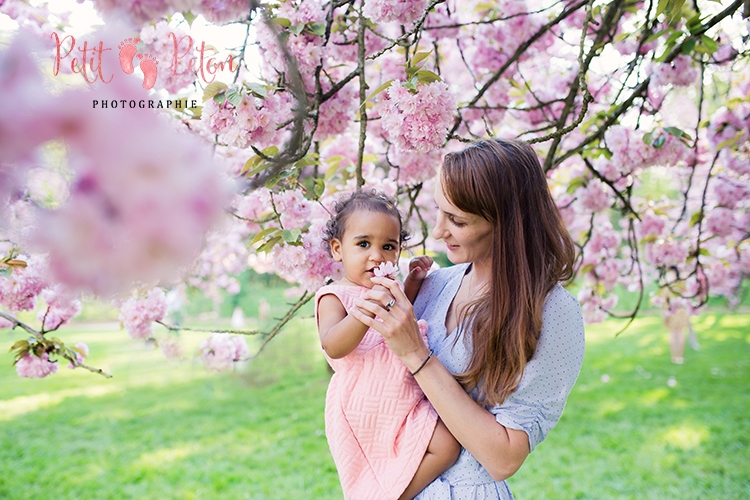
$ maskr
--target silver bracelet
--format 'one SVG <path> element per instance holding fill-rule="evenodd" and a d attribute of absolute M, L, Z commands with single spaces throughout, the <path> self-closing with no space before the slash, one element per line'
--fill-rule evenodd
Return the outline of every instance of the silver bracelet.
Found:
<path fill-rule="evenodd" d="M 414 376 L 424 367 L 434 354 L 434 350 L 431 349 L 428 355 L 419 367 L 413 372 L 411 372 L 411 375 Z"/>

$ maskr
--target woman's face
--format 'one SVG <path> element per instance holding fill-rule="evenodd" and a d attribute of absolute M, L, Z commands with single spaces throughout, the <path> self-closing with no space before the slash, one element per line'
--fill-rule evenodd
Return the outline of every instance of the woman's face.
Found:
<path fill-rule="evenodd" d="M 433 232 L 433 238 L 445 240 L 447 248 L 447 257 L 454 264 L 472 262 L 477 265 L 488 264 L 491 258 L 491 252 L 493 232 L 493 225 L 480 215 L 464 212 L 453 205 L 445 196 L 441 182 L 437 182 L 435 190 L 435 201 L 438 209 L 437 222 Z"/>

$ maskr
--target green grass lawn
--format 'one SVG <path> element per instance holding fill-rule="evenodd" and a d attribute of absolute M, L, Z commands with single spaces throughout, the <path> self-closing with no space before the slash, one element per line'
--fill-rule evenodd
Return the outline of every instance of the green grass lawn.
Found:
<path fill-rule="evenodd" d="M 310 318 L 297 320 L 256 359 L 230 373 L 208 374 L 199 363 L 166 361 L 158 351 L 130 339 L 116 324 L 78 324 L 59 334 L 67 342 L 86 341 L 92 349 L 90 364 L 108 369 L 115 377 L 108 380 L 85 371 L 60 368 L 60 372 L 41 381 L 17 378 L 8 353 L 0 364 L 0 499 L 341 499 L 341 493 L 323 432 L 324 395 L 329 377 Z M 618 323 L 612 322 L 587 327 L 587 351 L 583 370 L 559 425 L 509 482 L 518 499 L 746 499 L 750 494 L 750 315 L 704 315 L 695 324 L 703 349 L 686 352 L 686 363 L 680 367 L 669 363 L 667 336 L 658 318 L 642 318 L 615 339 Z M 9 347 L 21 334 L 2 330 L 0 340 Z M 201 337 L 185 335 L 187 344 L 194 347 Z"/>

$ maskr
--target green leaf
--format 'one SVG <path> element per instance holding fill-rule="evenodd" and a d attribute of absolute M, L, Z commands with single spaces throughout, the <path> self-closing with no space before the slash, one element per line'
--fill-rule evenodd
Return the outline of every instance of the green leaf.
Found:
<path fill-rule="evenodd" d="M 702 216 L 701 211 L 698 211 L 691 216 L 689 224 L 691 228 L 692 227 L 698 224 L 702 218 Z"/>
<path fill-rule="evenodd" d="M 272 165 L 273 164 L 263 161 L 262 161 L 254 168 L 245 174 L 246 176 L 251 177 L 271 167 Z"/>
<path fill-rule="evenodd" d="M 704 247 L 701 247 L 699 251 L 699 255 L 708 256 L 712 255 L 711 254 L 709 250 Z"/>
<path fill-rule="evenodd" d="M 236 107 L 239 106 L 243 98 L 243 94 L 236 89 L 228 89 L 225 94 L 226 94 L 226 99 L 232 104 Z"/>
<path fill-rule="evenodd" d="M 428 84 L 437 81 L 442 81 L 439 75 L 431 71 L 427 70 L 421 70 L 416 73 L 416 75 L 419 83 Z"/>
<path fill-rule="evenodd" d="M 643 142 L 649 145 L 651 145 L 653 137 L 653 132 L 649 132 L 643 135 Z"/>
<path fill-rule="evenodd" d="M 649 43 L 656 40 L 666 34 L 674 30 L 670 29 L 672 28 L 668 28 L 653 34 L 646 39 L 644 43 Z"/>
<path fill-rule="evenodd" d="M 593 264 L 587 264 L 580 270 L 580 274 L 583 275 L 584 275 L 592 271 L 595 267 L 595 265 Z"/>
<path fill-rule="evenodd" d="M 269 251 L 277 244 L 282 240 L 282 236 L 276 236 L 267 241 L 257 249 L 257 252 L 267 252 Z"/>
<path fill-rule="evenodd" d="M 315 35 L 323 37 L 325 35 L 326 27 L 325 22 L 320 21 L 318 22 L 308 23 L 307 26 L 308 31 Z"/>
<path fill-rule="evenodd" d="M 418 65 L 428 57 L 429 57 L 432 51 L 431 50 L 429 51 L 421 51 L 416 53 L 413 57 L 411 61 L 411 66 L 414 67 Z"/>
<path fill-rule="evenodd" d="M 207 85 L 204 90 L 203 97 L 203 102 L 207 101 L 207 100 L 215 97 L 218 93 L 222 92 L 228 88 L 228 86 L 225 82 L 216 81 Z"/>
<path fill-rule="evenodd" d="M 708 36 L 703 34 L 700 39 L 701 45 L 707 49 L 710 54 L 715 53 L 718 49 L 718 43 L 714 40 Z"/>
<path fill-rule="evenodd" d="M 583 177 L 577 177 L 573 179 L 572 179 L 569 184 L 567 190 L 566 190 L 568 194 L 572 194 L 575 190 L 584 185 L 585 185 L 585 181 Z"/>
<path fill-rule="evenodd" d="M 226 95 L 224 91 L 213 96 L 213 100 L 219 104 L 219 105 L 223 105 L 226 100 Z"/>
<path fill-rule="evenodd" d="M 315 153 L 310 153 L 301 159 L 297 161 L 294 165 L 298 168 L 303 168 L 308 166 L 315 165 L 319 163 L 318 155 Z"/>
<path fill-rule="evenodd" d="M 277 17 L 272 20 L 272 22 L 281 26 L 285 28 L 289 28 L 291 25 L 291 21 L 289 20 L 290 19 Z"/>
<path fill-rule="evenodd" d="M 241 172 L 243 174 L 249 170 L 257 166 L 260 161 L 261 161 L 261 157 L 256 155 L 254 155 L 254 156 L 247 160 Z"/>
<path fill-rule="evenodd" d="M 657 149 L 662 147 L 666 140 L 666 137 L 663 135 L 661 135 L 655 139 L 652 144 Z"/>
<path fill-rule="evenodd" d="M 688 54 L 694 50 L 697 40 L 695 37 L 692 37 L 686 41 L 681 48 L 681 53 L 684 55 Z"/>
<path fill-rule="evenodd" d="M 301 235 L 300 229 L 296 228 L 290 230 L 282 230 L 282 237 L 285 242 L 291 244 L 298 243 Z"/>
<path fill-rule="evenodd" d="M 336 155 L 327 159 L 326 161 L 329 165 L 324 176 L 324 180 L 330 180 L 336 173 L 339 169 L 341 165 L 340 164 L 344 157 L 341 155 Z"/>
<path fill-rule="evenodd" d="M 251 246 L 254 245 L 273 233 L 280 231 L 280 229 L 273 227 L 269 228 L 267 228 L 262 230 L 258 233 L 256 235 L 251 242 Z"/>
<path fill-rule="evenodd" d="M 394 81 L 395 80 L 391 79 L 381 85 L 366 98 L 361 107 L 376 95 L 388 88 Z"/>
<path fill-rule="evenodd" d="M 192 24 L 194 20 L 195 20 L 197 16 L 190 11 L 187 11 L 182 13 L 183 18 L 184 18 L 190 27 L 192 27 Z"/>
<path fill-rule="evenodd" d="M 252 82 L 246 82 L 245 85 L 251 92 L 262 98 L 266 98 L 268 95 L 268 88 L 264 85 Z"/>
<path fill-rule="evenodd" d="M 270 146 L 260 151 L 266 156 L 271 157 L 276 156 L 279 152 L 279 150 L 277 146 Z"/>
<path fill-rule="evenodd" d="M 325 191 L 325 182 L 323 179 L 317 178 L 314 181 L 313 187 L 313 191 L 316 197 L 320 197 Z"/>
<path fill-rule="evenodd" d="M 683 136 L 684 132 L 680 129 L 677 127 L 671 126 L 667 126 L 669 127 L 664 127 L 664 131 L 677 138 L 681 138 Z"/>
<path fill-rule="evenodd" d="M 301 24 L 299 25 L 295 25 L 290 27 L 289 29 L 290 33 L 295 34 L 293 35 L 298 35 L 305 29 L 306 25 L 305 24 Z"/>

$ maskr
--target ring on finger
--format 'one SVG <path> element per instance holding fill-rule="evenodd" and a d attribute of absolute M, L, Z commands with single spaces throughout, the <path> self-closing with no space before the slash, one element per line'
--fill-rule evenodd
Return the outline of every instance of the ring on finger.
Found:
<path fill-rule="evenodd" d="M 392 308 L 396 301 L 393 297 L 392 299 L 388 301 L 385 305 L 385 308 L 388 312 Z"/>

